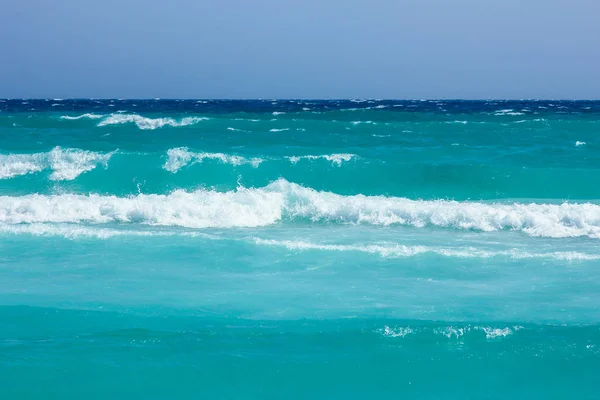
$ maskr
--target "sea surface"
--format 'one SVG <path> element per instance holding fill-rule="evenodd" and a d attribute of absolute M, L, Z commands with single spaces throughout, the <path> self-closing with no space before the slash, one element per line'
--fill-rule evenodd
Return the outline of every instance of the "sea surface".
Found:
<path fill-rule="evenodd" d="M 4 399 L 595 399 L 600 390 L 600 101 L 403 101 L 357 100 L 332 101 L 100 100 L 0 100 L 0 390 Z"/>

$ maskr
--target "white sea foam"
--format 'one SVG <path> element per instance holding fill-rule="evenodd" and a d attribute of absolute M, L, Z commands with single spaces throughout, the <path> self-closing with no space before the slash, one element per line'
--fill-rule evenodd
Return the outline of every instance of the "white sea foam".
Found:
<path fill-rule="evenodd" d="M 387 337 L 391 337 L 395 338 L 400 337 L 404 337 L 408 335 L 413 333 L 413 330 L 409 327 L 391 327 L 386 325 L 384 328 L 379 331 L 383 336 Z"/>
<path fill-rule="evenodd" d="M 575 146 L 581 146 L 586 144 L 586 142 L 580 141 L 576 141 Z"/>
<path fill-rule="evenodd" d="M 323 159 L 329 161 L 340 167 L 343 162 L 348 162 L 354 158 L 358 158 L 358 156 L 354 154 L 331 154 L 329 155 L 313 155 L 295 156 L 291 156 L 287 157 L 289 161 L 295 164 L 302 160 L 312 160 Z"/>
<path fill-rule="evenodd" d="M 45 153 L 37 153 L 35 154 L 14 154 L 0 155 L 0 179 L 6 179 L 18 176 L 41 171 L 46 168 L 46 164 L 44 161 Z"/>
<path fill-rule="evenodd" d="M 235 191 L 221 192 L 202 190 L 192 192 L 176 191 L 168 195 L 140 195 L 133 197 L 120 197 L 95 195 L 31 195 L 19 197 L 0 196 L 0 222 L 10 223 L 59 222 L 86 222 L 93 223 L 122 222 L 191 227 L 240 227 L 265 226 L 284 220 L 306 220 L 315 222 L 380 225 L 405 225 L 417 227 L 431 226 L 463 230 L 468 229 L 484 231 L 515 230 L 534 236 L 553 237 L 569 237 L 586 236 L 600 239 L 600 205 L 588 203 L 541 204 L 535 203 L 525 204 L 519 203 L 503 204 L 438 200 L 433 201 L 411 200 L 405 198 L 357 195 L 345 196 L 327 192 L 321 192 L 280 179 L 262 188 L 254 189 L 239 188 Z M 164 167 L 176 171 L 186 159 L 182 161 L 173 160 Z M 565 259 L 578 257 L 577 253 L 563 253 Z M 220 159 L 221 155 L 212 156 Z"/>
<path fill-rule="evenodd" d="M 278 132 L 289 131 L 289 128 L 282 128 L 280 129 L 274 128 L 269 130 L 271 131 L 269 132 Z"/>
<path fill-rule="evenodd" d="M 70 120 L 89 119 L 100 119 L 104 117 L 104 115 L 88 113 L 85 114 L 77 116 L 62 116 L 59 118 L 66 120 Z"/>
<path fill-rule="evenodd" d="M 166 117 L 164 118 L 149 118 L 134 114 L 125 114 L 115 113 L 104 118 L 98 125 L 99 127 L 132 123 L 136 124 L 141 130 L 152 130 L 166 126 L 175 127 L 180 127 L 193 125 L 210 119 L 206 117 L 185 117 L 178 120 Z"/>
<path fill-rule="evenodd" d="M 167 195 L 148 195 L 142 194 L 130 197 L 102 196 L 97 194 L 85 195 L 66 194 L 58 195 L 43 195 L 35 194 L 18 197 L 0 196 L 0 223 L 11 224 L 34 223 L 80 223 L 99 224 L 115 222 L 161 226 L 177 226 L 193 228 L 224 227 L 252 227 L 269 225 L 281 220 L 284 199 L 281 194 L 257 190 L 242 189 L 226 193 L 202 190 L 189 192 L 179 190 Z"/>
<path fill-rule="evenodd" d="M 470 332 L 471 328 L 470 326 L 460 327 L 448 326 L 448 327 L 436 329 L 434 331 L 435 334 L 437 334 L 445 336 L 449 339 L 455 338 L 459 338 L 463 336 L 468 332 Z"/>
<path fill-rule="evenodd" d="M 167 160 L 164 165 L 163 168 L 168 171 L 174 173 L 183 167 L 202 162 L 207 159 L 218 160 L 226 164 L 236 165 L 249 164 L 255 167 L 265 160 L 258 158 L 251 158 L 249 159 L 241 156 L 219 153 L 193 152 L 184 147 L 179 148 L 175 148 L 167 150 Z"/>
<path fill-rule="evenodd" d="M 39 172 L 50 168 L 53 171 L 49 177 L 53 180 L 73 180 L 81 174 L 92 170 L 99 165 L 107 166 L 109 160 L 115 152 L 105 153 L 101 153 L 76 149 L 65 149 L 56 147 L 47 153 L 21 154 L 14 154 L 0 155 L 0 179 L 6 179 L 14 177 Z"/>
<path fill-rule="evenodd" d="M 496 328 L 488 326 L 472 326 L 468 325 L 463 327 L 447 326 L 449 327 L 435 329 L 433 333 L 445 336 L 449 339 L 460 339 L 468 333 L 472 331 L 482 331 L 486 334 L 486 339 L 497 339 L 506 337 L 523 328 L 522 326 L 514 326 L 512 330 L 510 327 L 500 328 Z"/>
<path fill-rule="evenodd" d="M 512 109 L 503 109 L 495 112 L 495 115 L 504 115 L 515 116 L 524 115 L 524 113 L 515 111 Z"/>
<path fill-rule="evenodd" d="M 174 236 L 197 237 L 205 238 L 215 240 L 220 240 L 220 237 L 197 231 L 166 231 L 104 228 L 95 226 L 89 226 L 74 224 L 51 224 L 43 223 L 21 224 L 6 224 L 0 223 L 0 232 L 14 234 L 29 234 L 35 236 L 60 236 L 69 239 L 87 238 L 106 239 L 125 236 L 144 237 L 169 237 Z"/>
<path fill-rule="evenodd" d="M 276 111 L 271 114 L 275 116 L 279 115 L 283 115 L 287 113 L 283 112 L 280 112 Z"/>
<path fill-rule="evenodd" d="M 253 238 L 253 240 L 256 244 L 263 245 L 284 247 L 290 250 L 316 250 L 346 252 L 361 252 L 378 255 L 387 258 L 396 258 L 409 257 L 429 253 L 447 257 L 468 258 L 481 258 L 504 257 L 516 259 L 528 259 L 532 258 L 562 260 L 568 261 L 581 260 L 600 260 L 600 254 L 591 254 L 576 252 L 554 252 L 536 253 L 524 251 L 519 249 L 499 250 L 495 251 L 482 249 L 471 247 L 460 247 L 454 248 L 450 247 L 410 246 L 399 244 L 374 244 L 364 245 L 320 244 L 303 241 L 280 240 Z"/>
<path fill-rule="evenodd" d="M 417 227 L 434 226 L 447 228 L 489 231 L 505 230 L 507 229 L 521 231 L 533 236 L 561 237 L 582 236 L 600 238 L 600 205 L 588 203 L 538 204 L 534 203 L 494 204 L 437 200 L 425 201 L 394 197 L 357 195 L 353 196 L 343 196 L 328 192 L 321 192 L 285 181 L 281 179 L 267 186 L 264 190 L 280 193 L 286 197 L 286 206 L 285 215 L 289 218 L 305 218 L 315 221 L 337 222 L 379 225 L 408 225 Z"/>
<path fill-rule="evenodd" d="M 507 327 L 503 328 L 495 328 L 485 326 L 483 327 L 476 326 L 475 329 L 484 331 L 486 335 L 486 339 L 494 339 L 508 336 L 512 334 L 513 334 L 513 330 Z"/>

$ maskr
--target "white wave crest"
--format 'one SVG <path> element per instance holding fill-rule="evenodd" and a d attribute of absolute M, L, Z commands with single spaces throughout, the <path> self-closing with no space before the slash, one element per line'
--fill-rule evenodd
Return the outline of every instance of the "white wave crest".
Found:
<path fill-rule="evenodd" d="M 99 165 L 106 167 L 109 160 L 114 152 L 105 154 L 101 153 L 76 149 L 64 149 L 56 146 L 54 149 L 46 153 L 0 155 L 0 179 L 6 179 L 50 169 L 53 171 L 49 178 L 53 180 L 70 180 L 74 179 L 85 172 L 91 171 Z"/>
<path fill-rule="evenodd" d="M 62 116 L 59 118 L 66 120 L 70 120 L 89 119 L 100 119 L 104 117 L 104 115 L 95 114 L 89 113 L 87 113 L 82 115 L 76 116 Z"/>
<path fill-rule="evenodd" d="M 14 154 L 0 155 L 0 179 L 6 179 L 18 176 L 41 171 L 46 168 L 45 157 L 45 153 L 38 153 L 34 154 Z"/>
<path fill-rule="evenodd" d="M 586 236 L 600 239 L 600 205 L 588 203 L 538 204 L 492 204 L 438 200 L 432 201 L 412 200 L 404 198 L 360 195 L 345 196 L 327 192 L 321 192 L 280 179 L 262 188 L 250 189 L 241 187 L 234 191 L 222 192 L 199 190 L 192 192 L 176 191 L 168 195 L 141 195 L 123 198 L 114 196 L 86 195 L 31 195 L 20 197 L 0 196 L 0 222 L 10 223 L 59 222 L 87 222 L 91 223 L 124 222 L 156 225 L 192 227 L 253 227 L 269 225 L 284 220 L 306 220 L 315 222 L 380 225 L 405 225 L 417 227 L 433 226 L 452 229 L 489 231 L 510 230 L 520 231 L 532 236 L 555 237 L 569 237 Z M 166 168 L 176 170 L 182 166 L 173 160 Z"/>
<path fill-rule="evenodd" d="M 586 144 L 586 142 L 580 141 L 576 141 L 575 146 L 581 146 Z"/>
<path fill-rule="evenodd" d="M 427 201 L 393 197 L 356 195 L 352 196 L 344 196 L 328 192 L 321 192 L 279 179 L 264 189 L 284 194 L 286 198 L 286 207 L 285 214 L 287 218 L 302 218 L 314 221 L 352 223 L 379 225 L 407 225 L 417 227 L 434 226 L 454 229 L 487 231 L 510 230 L 522 231 L 532 236 L 561 237 L 587 236 L 600 239 L 600 205 L 588 203 L 539 204 L 533 203 L 493 204 L 439 200 Z"/>
<path fill-rule="evenodd" d="M 295 164 L 302 160 L 311 160 L 324 159 L 331 162 L 336 165 L 340 166 L 344 162 L 348 162 L 354 158 L 358 158 L 358 156 L 354 154 L 332 154 L 330 155 L 313 155 L 297 156 L 293 156 L 287 157 L 289 161 Z"/>
<path fill-rule="evenodd" d="M 203 162 L 206 159 L 220 160 L 222 163 L 236 165 L 249 164 L 256 168 L 265 160 L 258 158 L 252 158 L 250 159 L 235 155 L 230 155 L 222 153 L 198 153 L 190 151 L 188 148 L 183 147 L 179 148 L 175 148 L 167 150 L 167 160 L 162 168 L 170 172 L 175 173 L 180 169 L 184 167 Z"/>
<path fill-rule="evenodd" d="M 524 113 L 515 111 L 512 109 L 503 109 L 495 112 L 494 115 L 500 116 L 501 115 L 517 116 L 524 115 Z"/>
<path fill-rule="evenodd" d="M 58 195 L 42 195 L 36 194 L 19 197 L 0 196 L 0 223 L 11 224 L 34 223 L 87 223 L 98 224 L 115 222 L 165 226 L 177 226 L 193 228 L 222 227 L 253 227 L 273 224 L 281 219 L 284 199 L 281 194 L 257 190 L 241 189 L 237 191 L 224 193 L 212 191 L 200 190 L 192 193 L 179 190 L 167 195 L 139 195 L 131 197 L 102 196 L 97 194 L 85 195 L 66 194 Z"/>
<path fill-rule="evenodd" d="M 134 114 L 117 114 L 112 114 L 103 119 L 98 125 L 99 127 L 132 123 L 136 124 L 141 130 L 152 130 L 166 126 L 179 127 L 197 124 L 199 122 L 210 119 L 206 117 L 185 117 L 179 120 L 171 118 L 149 118 Z"/>

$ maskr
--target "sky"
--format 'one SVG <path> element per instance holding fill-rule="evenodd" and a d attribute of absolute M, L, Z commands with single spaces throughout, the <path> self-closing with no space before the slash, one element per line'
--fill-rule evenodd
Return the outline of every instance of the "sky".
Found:
<path fill-rule="evenodd" d="M 501 99 L 600 99 L 600 0 L 238 0 L 3 0 L 0 13 L 0 98 L 13 98 L 349 98 L 422 99 L 426 98 Z"/>

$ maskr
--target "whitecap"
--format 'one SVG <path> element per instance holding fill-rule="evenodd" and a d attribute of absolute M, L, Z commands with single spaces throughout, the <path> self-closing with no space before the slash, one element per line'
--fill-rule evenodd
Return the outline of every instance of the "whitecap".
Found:
<path fill-rule="evenodd" d="M 280 179 L 262 188 L 242 188 L 228 192 L 201 190 L 189 192 L 179 190 L 167 195 L 140 195 L 133 197 L 120 197 L 96 195 L 31 195 L 18 197 L 0 196 L 0 222 L 10 223 L 57 222 L 81 222 L 96 223 L 123 222 L 190 227 L 233 227 L 266 226 L 277 222 L 299 220 L 340 224 L 360 224 L 382 226 L 438 227 L 447 229 L 487 231 L 513 230 L 533 236 L 550 237 L 581 237 L 600 238 L 600 205 L 589 203 L 564 203 L 560 204 L 520 203 L 507 204 L 440 200 L 413 200 L 395 197 L 355 195 L 349 196 L 319 191 Z M 197 159 L 212 158 L 231 163 L 248 161 L 219 153 L 194 153 L 181 149 L 176 149 L 172 159 L 165 164 L 165 169 L 175 171 Z M 564 259 L 589 259 L 596 256 L 572 252 L 552 253 Z M 438 250 L 454 256 L 460 256 L 459 250 L 473 253 L 473 249 L 450 249 Z M 504 255 L 513 258 L 538 256 L 509 251 Z M 419 248 L 405 249 L 400 245 L 395 252 L 424 250 Z M 478 256 L 492 256 L 500 254 L 480 252 Z M 78 170 L 87 170 L 91 164 L 84 163 Z M 378 252 L 388 250 L 376 248 Z"/>
<path fill-rule="evenodd" d="M 286 157 L 289 161 L 295 164 L 302 160 L 314 160 L 323 159 L 329 161 L 338 166 L 341 166 L 343 162 L 347 162 L 352 160 L 354 158 L 358 158 L 358 156 L 354 154 L 332 154 L 328 155 L 315 155 L 293 156 Z"/>
<path fill-rule="evenodd" d="M 508 327 L 502 328 L 496 328 L 488 327 L 486 326 L 482 327 L 477 326 L 475 329 L 484 331 L 485 335 L 486 335 L 486 339 L 493 339 L 502 338 L 513 334 L 513 331 L 509 328 Z"/>
<path fill-rule="evenodd" d="M 247 158 L 240 156 L 221 153 L 193 152 L 184 147 L 180 147 L 167 150 L 167 160 L 163 166 L 164 169 L 170 172 L 175 173 L 184 167 L 203 162 L 206 159 L 218 160 L 226 164 L 230 164 L 235 166 L 245 164 L 249 164 L 256 167 L 265 160 L 258 158 Z"/>
<path fill-rule="evenodd" d="M 89 119 L 100 119 L 104 117 L 104 115 L 95 114 L 91 113 L 87 113 L 82 115 L 76 116 L 62 116 L 59 118 L 66 120 L 70 120 Z"/>
<path fill-rule="evenodd" d="M 390 337 L 395 338 L 400 337 L 404 337 L 408 335 L 413 333 L 413 330 L 409 327 L 391 327 L 386 325 L 383 329 L 379 330 L 379 333 L 386 337 Z"/>
<path fill-rule="evenodd" d="M 178 120 L 169 117 L 163 118 L 149 118 L 134 114 L 120 114 L 116 113 L 108 116 L 101 121 L 98 125 L 99 127 L 122 124 L 133 123 L 143 130 L 152 130 L 166 126 L 175 127 L 180 127 L 193 125 L 210 119 L 206 117 L 185 117 Z"/>
<path fill-rule="evenodd" d="M 499 115 L 497 116 L 504 115 L 515 116 L 524 115 L 524 113 L 515 111 L 512 109 L 503 109 L 495 112 L 494 115 Z"/>
<path fill-rule="evenodd" d="M 102 153 L 76 149 L 64 149 L 60 147 L 56 147 L 50 151 L 45 153 L 21 154 L 6 154 L 0 155 L 0 179 L 7 179 L 23 175 L 39 172 L 48 169 L 53 170 L 49 178 L 53 180 L 70 180 L 74 179 L 83 173 L 90 171 L 100 165 L 107 167 L 108 161 L 115 152 L 106 153 Z"/>

